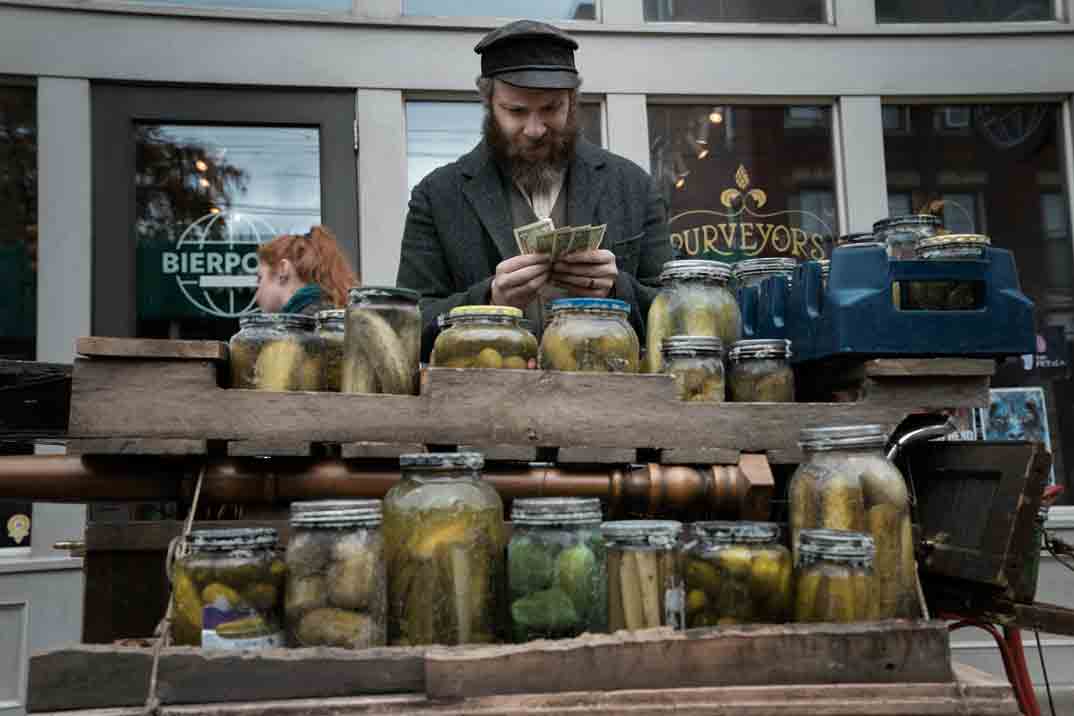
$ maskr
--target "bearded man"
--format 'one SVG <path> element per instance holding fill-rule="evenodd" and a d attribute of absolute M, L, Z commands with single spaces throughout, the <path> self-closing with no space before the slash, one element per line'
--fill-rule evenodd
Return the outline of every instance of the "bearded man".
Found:
<path fill-rule="evenodd" d="M 459 160 L 430 173 L 413 189 L 404 233 L 397 286 L 415 289 L 422 295 L 423 357 L 428 358 L 437 329 L 436 317 L 459 305 L 486 304 L 514 306 L 524 310 L 538 334 L 544 324 L 544 304 L 556 297 L 616 298 L 632 305 L 630 319 L 644 346 L 644 323 L 663 261 L 671 259 L 664 203 L 647 173 L 632 162 L 591 144 L 578 134 L 577 113 L 579 77 L 573 58 L 578 44 L 561 30 L 543 22 L 515 21 L 489 33 L 474 49 L 481 57 L 481 73 L 476 82 L 486 109 L 482 143 Z M 549 217 L 556 226 L 608 225 L 599 249 L 570 253 L 553 263 L 547 254 L 521 254 L 512 229 Z"/>

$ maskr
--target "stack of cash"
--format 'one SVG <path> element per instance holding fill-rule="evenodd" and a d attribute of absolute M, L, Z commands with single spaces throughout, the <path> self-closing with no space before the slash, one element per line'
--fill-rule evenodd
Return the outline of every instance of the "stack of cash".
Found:
<path fill-rule="evenodd" d="M 607 225 L 591 226 L 564 227 L 557 229 L 549 217 L 533 223 L 515 228 L 514 233 L 521 254 L 548 254 L 553 261 L 573 252 L 590 251 L 599 248 L 603 240 Z"/>

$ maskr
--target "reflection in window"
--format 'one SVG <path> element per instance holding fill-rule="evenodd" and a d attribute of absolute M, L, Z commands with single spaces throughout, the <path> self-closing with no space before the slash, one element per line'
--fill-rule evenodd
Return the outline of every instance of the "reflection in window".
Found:
<path fill-rule="evenodd" d="M 802 131 L 789 120 L 808 123 L 809 127 L 830 127 L 831 109 L 824 106 L 801 107 L 649 104 L 648 111 L 652 171 L 668 202 L 672 248 L 677 256 L 732 261 L 757 256 L 789 256 L 802 260 L 824 257 L 826 246 L 837 232 L 831 131 Z"/>
<path fill-rule="evenodd" d="M 826 21 L 825 0 L 765 0 L 761 2 L 754 0 L 644 0 L 644 20 L 649 21 L 729 22 L 740 21 L 773 22 L 804 22 L 817 23 Z"/>
<path fill-rule="evenodd" d="M 885 132 L 885 162 L 891 212 L 905 208 L 941 215 L 948 231 L 979 231 L 990 236 L 993 246 L 1010 250 L 1016 261 L 1022 289 L 1036 304 L 1037 330 L 1052 356 L 1070 349 L 1066 336 L 1074 335 L 1074 263 L 1060 149 L 1060 106 L 1053 104 L 1001 104 L 993 105 L 929 106 L 904 106 L 912 125 L 912 134 Z M 1053 361 L 1040 364 L 1011 360 L 1000 366 L 993 384 L 997 387 L 1044 386 L 1058 482 L 1069 487 L 1074 485 L 1074 441 L 1074 381 L 1069 379 L 1069 368 Z M 968 123 L 963 132 L 953 133 L 943 128 L 949 118 Z M 909 196 L 909 206 L 896 206 L 893 196 Z"/>
<path fill-rule="evenodd" d="M 485 109 L 480 101 L 424 101 L 410 100 L 406 104 L 408 192 L 429 173 L 439 167 L 450 163 L 472 150 L 482 139 L 482 127 Z M 600 107 L 599 103 L 581 101 L 578 105 L 578 120 L 582 135 L 594 144 L 601 145 L 601 134 Z"/>
<path fill-rule="evenodd" d="M 509 18 L 521 18 L 547 20 L 565 19 L 594 20 L 596 16 L 596 0 L 465 0 L 403 0 L 403 14 L 408 15 L 447 16 L 487 16 Z"/>
<path fill-rule="evenodd" d="M 875 0 L 878 22 L 1008 22 L 1055 20 L 1053 0 Z"/>
<path fill-rule="evenodd" d="M 237 317 L 254 309 L 256 245 L 283 233 L 304 233 L 320 222 L 321 204 L 319 133 L 316 128 L 289 128 L 137 124 L 133 129 L 136 141 L 137 335 L 141 337 L 202 338 L 226 339 L 237 330 Z"/>
<path fill-rule="evenodd" d="M 352 9 L 352 0 L 127 0 L 143 4 L 190 7 L 229 8 L 245 10 L 278 10 L 298 12 L 305 11 L 317 12 L 350 13 Z"/>
<path fill-rule="evenodd" d="M 29 87 L 0 86 L 0 359 L 34 360 L 35 356 L 38 224 L 37 217 L 37 169 L 36 94 L 34 89 Z"/>

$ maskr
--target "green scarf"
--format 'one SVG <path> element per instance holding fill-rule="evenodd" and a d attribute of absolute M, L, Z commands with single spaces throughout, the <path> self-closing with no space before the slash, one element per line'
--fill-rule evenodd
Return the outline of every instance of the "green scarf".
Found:
<path fill-rule="evenodd" d="M 285 313 L 299 313 L 312 304 L 318 303 L 322 301 L 322 291 L 319 285 L 315 284 L 307 284 L 297 290 L 283 307 L 280 312 Z"/>

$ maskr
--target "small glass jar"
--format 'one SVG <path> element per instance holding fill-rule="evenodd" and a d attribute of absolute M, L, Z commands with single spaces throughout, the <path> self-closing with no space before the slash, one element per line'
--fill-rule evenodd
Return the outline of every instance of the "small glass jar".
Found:
<path fill-rule="evenodd" d="M 496 490 L 480 478 L 484 460 L 480 453 L 419 453 L 400 456 L 401 480 L 389 490 L 383 502 L 385 550 L 389 577 L 389 644 L 398 645 L 490 643 L 496 640 L 504 576 L 505 531 L 502 502 Z"/>
<path fill-rule="evenodd" d="M 779 542 L 780 530 L 778 524 L 761 522 L 734 522 L 714 521 L 693 523 L 687 526 L 683 553 L 685 558 L 686 624 L 688 628 L 757 622 L 782 623 L 790 619 L 792 600 L 792 563 L 790 551 Z"/>
<path fill-rule="evenodd" d="M 520 309 L 506 306 L 477 305 L 455 307 L 440 322 L 444 328 L 436 339 L 430 362 L 432 366 L 452 368 L 487 368 L 526 369 L 538 356 L 538 343 L 536 337 L 522 325 L 523 313 Z"/>
<path fill-rule="evenodd" d="M 763 281 L 772 276 L 784 276 L 789 282 L 793 280 L 793 275 L 799 262 L 793 258 L 758 258 L 742 260 L 734 264 L 733 273 L 738 288 L 743 288 L 760 285 Z"/>
<path fill-rule="evenodd" d="M 732 271 L 730 264 L 704 260 L 677 260 L 665 263 L 660 278 L 662 289 L 650 306 L 647 319 L 647 347 L 644 373 L 663 373 L 662 343 L 665 338 L 678 335 L 718 337 L 726 346 L 741 338 L 742 324 L 741 312 L 735 295 L 728 286 Z"/>
<path fill-rule="evenodd" d="M 422 325 L 418 293 L 407 289 L 378 287 L 350 288 L 347 306 L 341 391 L 354 393 L 417 394 Z"/>
<path fill-rule="evenodd" d="M 286 550 L 287 580 L 285 615 L 289 644 L 298 647 L 326 646 L 357 649 L 386 645 L 386 572 L 383 543 L 380 529 L 382 517 L 380 499 L 299 502 L 291 504 L 291 536 Z"/>
<path fill-rule="evenodd" d="M 725 382 L 722 341 L 718 338 L 699 336 L 673 336 L 665 339 L 662 346 L 664 370 L 675 379 L 679 400 L 695 402 L 723 402 L 725 398 Z"/>
<path fill-rule="evenodd" d="M 885 244 L 888 256 L 893 259 L 904 260 L 916 258 L 915 247 L 919 239 L 938 235 L 942 230 L 942 221 L 938 217 L 928 214 L 915 214 L 888 218 L 875 222 L 873 226 L 873 232 L 875 241 Z"/>
<path fill-rule="evenodd" d="M 822 528 L 862 532 L 871 536 L 875 544 L 875 573 L 868 602 L 870 619 L 911 618 L 918 615 L 916 568 L 908 492 L 903 476 L 883 452 L 888 437 L 882 425 L 802 429 L 799 442 L 806 456 L 792 477 L 789 489 L 791 535 L 795 559 L 799 558 L 800 530 Z"/>
<path fill-rule="evenodd" d="M 791 354 L 791 341 L 782 339 L 756 339 L 739 341 L 732 346 L 729 355 L 730 368 L 728 381 L 729 397 L 732 402 L 795 402 L 795 388 L 794 371 L 789 361 Z"/>
<path fill-rule="evenodd" d="M 240 317 L 240 331 L 230 338 L 229 345 L 232 388 L 253 389 L 274 391 L 319 390 L 321 378 L 321 345 L 314 331 L 317 323 L 313 317 L 300 314 L 256 313 Z"/>
<path fill-rule="evenodd" d="M 859 532 L 823 529 L 801 530 L 799 553 L 796 563 L 796 589 L 794 619 L 798 622 L 824 622 L 847 623 L 863 621 L 873 618 L 869 616 L 875 551 L 873 541 L 869 536 Z"/>
<path fill-rule="evenodd" d="M 619 372 L 636 373 L 638 369 L 640 345 L 636 334 L 629 322 L 630 306 L 625 302 L 612 299 L 568 298 L 554 300 L 549 303 L 550 318 L 542 336 L 539 353 L 539 363 L 542 370 L 590 372 Z"/>
<path fill-rule="evenodd" d="M 677 553 L 682 524 L 674 521 L 630 520 L 603 523 L 601 530 L 607 550 L 608 570 L 608 610 L 610 631 L 643 629 L 668 626 L 680 629 L 684 626 L 684 594 L 681 564 Z"/>
<path fill-rule="evenodd" d="M 321 371 L 320 391 L 340 392 L 341 386 L 342 370 L 344 353 L 345 309 L 333 309 L 318 312 L 316 316 L 317 324 L 316 332 L 321 342 Z"/>
<path fill-rule="evenodd" d="M 286 564 L 276 555 L 277 531 L 267 528 L 192 530 L 176 559 L 172 573 L 173 624 L 173 643 L 212 649 L 264 649 L 284 646 L 285 640 L 281 627 L 282 595 L 286 574 Z"/>
<path fill-rule="evenodd" d="M 913 281 L 908 284 L 908 295 L 902 307 L 911 310 L 972 310 L 979 307 L 982 297 L 978 296 L 979 289 L 974 281 Z M 917 241 L 915 249 L 917 258 L 925 260 L 960 261 L 984 259 L 991 242 L 988 236 L 973 234 L 949 234 L 924 238 Z"/>
<path fill-rule="evenodd" d="M 513 641 L 520 642 L 543 638 L 564 638 L 587 633 L 607 632 L 607 576 L 606 555 L 600 529 L 602 516 L 599 498 L 517 498 L 512 505 L 513 534 L 507 552 L 508 582 Z"/>

